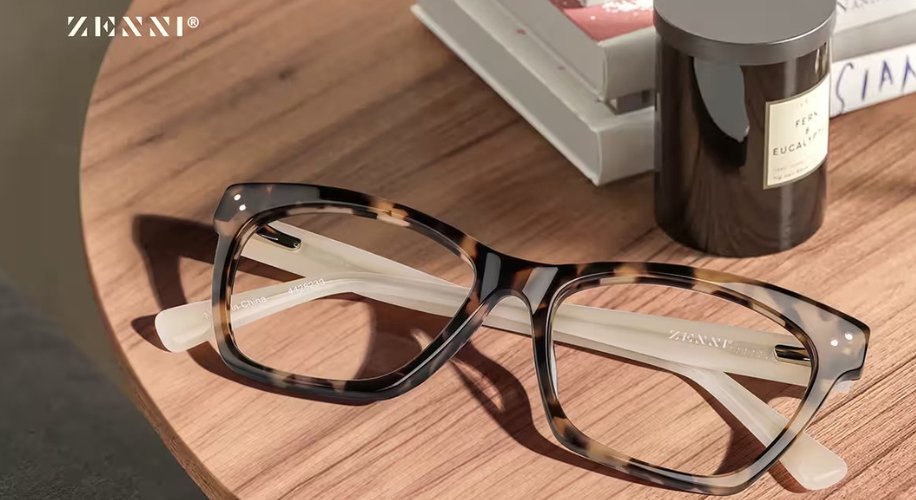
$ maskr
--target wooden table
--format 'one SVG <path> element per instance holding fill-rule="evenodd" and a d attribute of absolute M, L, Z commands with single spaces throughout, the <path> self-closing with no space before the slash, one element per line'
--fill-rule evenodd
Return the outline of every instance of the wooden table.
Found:
<path fill-rule="evenodd" d="M 826 224 L 812 240 L 785 254 L 748 260 L 713 258 L 678 246 L 653 224 L 651 178 L 645 175 L 596 189 L 409 13 L 410 0 L 327 2 L 303 0 L 186 0 L 136 0 L 129 15 L 198 16 L 201 25 L 181 38 L 114 38 L 91 99 L 82 157 L 82 212 L 89 261 L 102 312 L 139 404 L 183 466 L 212 498 L 622 498 L 695 498 L 684 494 L 638 485 L 604 473 L 560 447 L 549 433 L 540 403 L 527 341 L 485 330 L 479 334 L 464 366 L 448 365 L 428 383 L 394 401 L 363 407 L 345 407 L 293 398 L 265 390 L 231 373 L 209 345 L 176 355 L 162 350 L 151 320 L 160 309 L 208 298 L 215 236 L 210 227 L 215 201 L 229 183 L 247 181 L 307 182 L 352 188 L 395 200 L 447 221 L 501 250 L 540 261 L 653 260 L 719 269 L 776 283 L 857 315 L 874 329 L 865 375 L 850 395 L 831 399 L 810 430 L 814 436 L 849 462 L 849 477 L 839 485 L 805 498 L 915 498 L 915 366 L 916 264 L 915 96 L 835 119 L 831 128 L 829 208 Z M 790 498 L 798 495 L 767 474 L 741 498 Z"/>

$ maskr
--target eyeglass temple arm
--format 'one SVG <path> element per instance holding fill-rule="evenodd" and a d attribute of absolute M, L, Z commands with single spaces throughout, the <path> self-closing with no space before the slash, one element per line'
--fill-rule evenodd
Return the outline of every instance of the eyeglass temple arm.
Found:
<path fill-rule="evenodd" d="M 643 346 L 636 351 L 657 357 L 681 356 L 677 361 L 696 365 L 696 359 L 715 361 L 709 368 L 802 386 L 809 384 L 810 363 L 805 350 L 797 340 L 786 335 L 716 324 L 683 320 L 668 317 L 567 305 L 557 315 L 555 322 L 576 318 L 605 326 L 612 325 L 623 331 L 612 337 L 603 331 L 594 332 L 600 340 L 633 350 L 636 343 Z M 381 256 L 287 224 L 276 222 L 259 230 L 260 238 L 251 238 L 242 252 L 245 257 L 303 276 L 316 276 L 338 271 L 365 271 L 455 286 L 449 282 Z M 837 384 L 833 391 L 846 392 L 852 387 L 852 382 Z M 616 336 L 627 335 L 632 341 L 622 346 Z M 511 307 L 511 303 L 501 303 L 494 312 Z M 577 325 L 576 336 L 581 336 L 582 325 Z M 595 330 L 586 326 L 584 331 Z"/>
<path fill-rule="evenodd" d="M 322 296 L 350 291 L 383 301 L 423 310 L 432 306 L 420 303 L 436 291 L 451 290 L 444 309 L 439 309 L 439 314 L 450 315 L 465 296 L 467 290 L 371 253 L 285 225 L 273 224 L 287 232 L 269 239 L 273 244 L 253 239 L 246 247 L 246 256 L 292 272 L 308 275 L 329 269 L 358 269 L 378 273 L 408 274 L 425 279 L 427 283 L 405 283 L 373 293 L 353 284 L 366 283 L 365 275 L 361 280 L 347 280 L 347 288 L 337 291 L 322 287 Z M 594 318 L 559 313 L 554 330 L 558 341 L 590 348 L 659 367 L 692 379 L 701 385 L 749 428 L 764 443 L 770 443 L 785 426 L 785 419 L 777 412 L 722 372 L 694 366 L 690 358 L 685 362 L 671 361 L 614 346 L 608 343 L 607 329 L 616 325 L 614 344 L 620 344 L 615 337 L 633 327 L 620 324 L 620 316 L 610 323 L 599 321 L 600 328 L 595 330 Z M 835 483 L 845 475 L 846 467 L 842 460 L 804 433 L 780 460 L 805 488 L 820 489 Z M 156 326 L 167 348 L 178 351 L 205 341 L 213 335 L 208 317 L 209 304 L 202 302 L 170 309 L 157 316 Z M 490 315 L 487 325 L 525 333 L 529 328 L 527 313 L 523 308 L 511 303 L 501 303 Z M 246 322 L 277 312 L 274 307 L 262 308 L 257 307 L 233 315 L 233 325 L 239 320 Z M 670 322 L 667 318 L 612 311 L 616 315 L 631 315 L 633 321 L 643 322 L 647 317 Z M 309 278 L 276 286 L 281 297 L 289 287 L 309 283 Z M 249 292 L 253 297 L 236 296 L 233 301 L 255 301 L 266 289 Z M 598 334 L 597 340 L 579 335 L 582 328 Z M 298 253 L 305 250 L 310 255 L 296 255 L 294 261 L 290 260 L 290 249 Z M 308 301 L 307 294 L 300 294 L 294 302 Z M 568 306 L 562 309 L 581 308 L 580 312 L 595 309 L 578 306 Z M 604 310 L 593 310 L 603 314 L 604 320 L 612 317 Z M 369 283 L 378 282 L 383 276 L 373 276 Z M 281 309 L 292 306 L 287 297 Z M 570 329 L 578 333 L 574 337 L 564 332 Z M 304 247 L 300 244 L 302 238 L 309 241 Z M 709 327 L 704 322 L 693 326 Z M 430 288 L 434 281 L 438 286 Z"/>

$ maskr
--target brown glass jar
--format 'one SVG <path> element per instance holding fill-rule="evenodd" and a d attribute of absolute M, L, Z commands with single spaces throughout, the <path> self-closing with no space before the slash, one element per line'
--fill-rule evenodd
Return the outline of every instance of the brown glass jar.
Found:
<path fill-rule="evenodd" d="M 655 24 L 657 33 L 655 195 L 656 222 L 672 238 L 688 246 L 716 255 L 744 257 L 775 253 L 803 243 L 817 231 L 824 219 L 829 111 L 829 39 L 835 23 L 835 0 L 655 0 Z"/>

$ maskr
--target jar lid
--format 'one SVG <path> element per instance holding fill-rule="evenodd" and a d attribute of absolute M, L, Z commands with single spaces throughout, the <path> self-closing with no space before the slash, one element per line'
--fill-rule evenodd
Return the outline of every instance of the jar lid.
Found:
<path fill-rule="evenodd" d="M 836 0 L 654 0 L 654 24 L 659 35 L 665 43 L 688 55 L 709 60 L 744 65 L 763 65 L 789 61 L 810 53 L 829 41 L 835 24 Z"/>

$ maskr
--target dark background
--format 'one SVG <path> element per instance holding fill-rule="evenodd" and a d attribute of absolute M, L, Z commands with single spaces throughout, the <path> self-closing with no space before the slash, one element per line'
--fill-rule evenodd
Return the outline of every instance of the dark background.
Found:
<path fill-rule="evenodd" d="M 79 165 L 83 126 L 91 92 L 110 38 L 68 38 L 67 16 L 122 16 L 130 4 L 129 0 L 5 0 L 0 3 L 0 213 L 4 219 L 0 245 L 0 417 L 0 499 L 188 499 L 204 497 L 186 475 L 127 396 L 92 292 L 82 241 L 79 206 Z"/>

